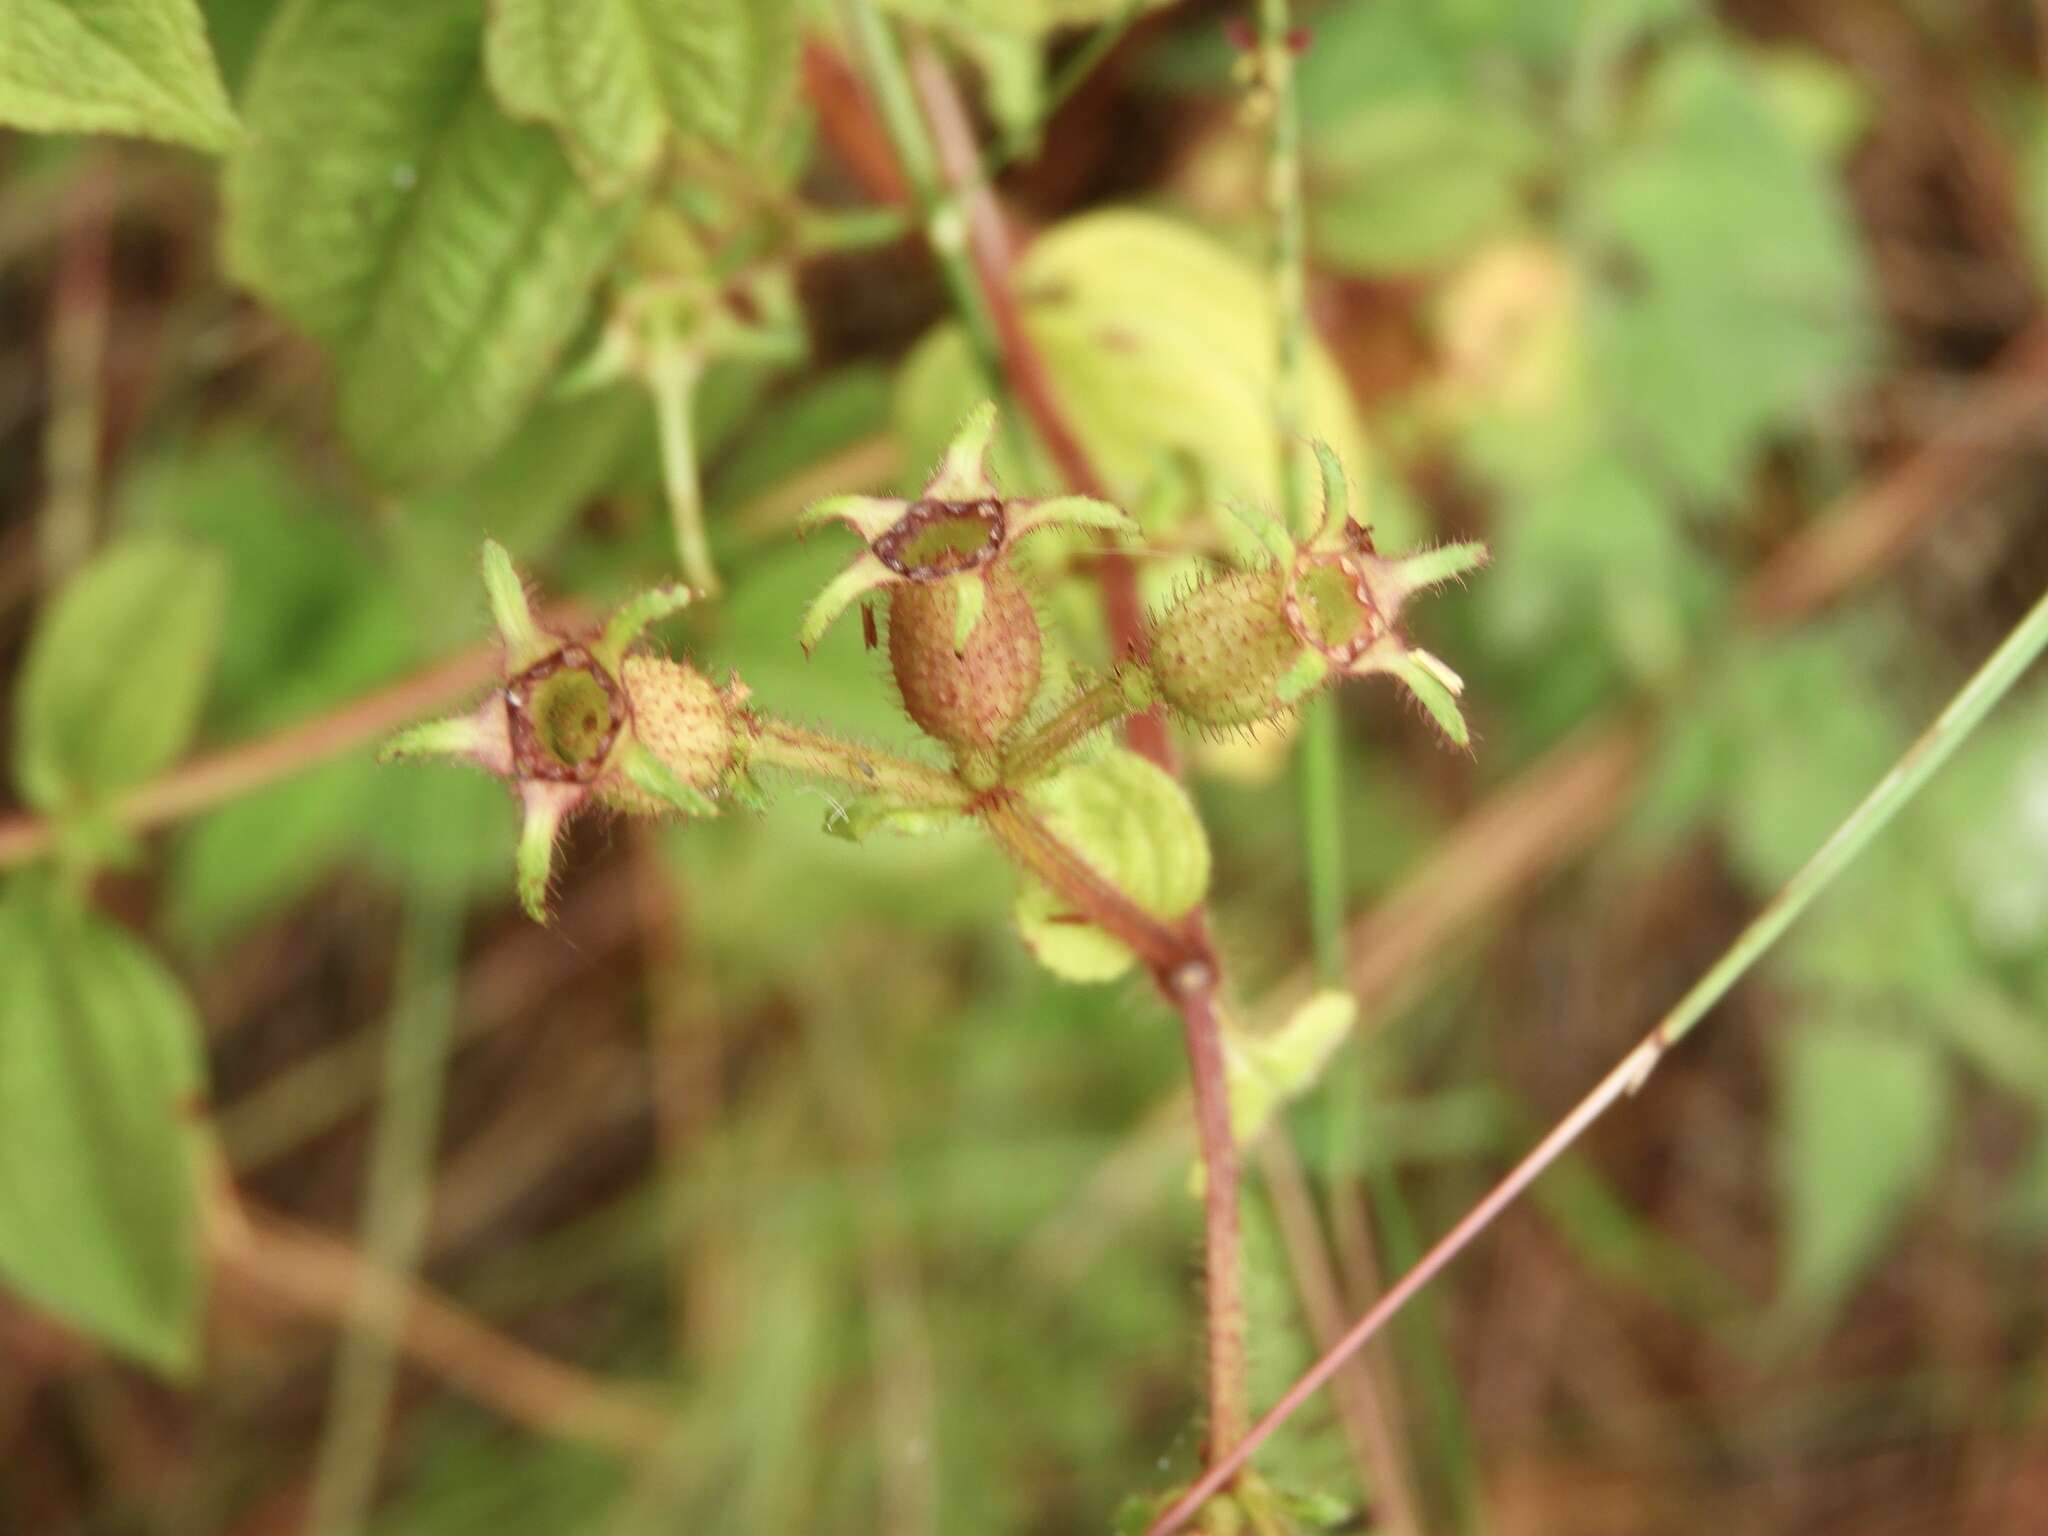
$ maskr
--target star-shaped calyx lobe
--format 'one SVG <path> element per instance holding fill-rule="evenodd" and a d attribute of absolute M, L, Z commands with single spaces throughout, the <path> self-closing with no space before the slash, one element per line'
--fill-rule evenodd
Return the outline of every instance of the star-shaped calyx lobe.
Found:
<path fill-rule="evenodd" d="M 734 712 L 745 696 L 736 684 L 722 691 L 688 664 L 652 653 L 640 644 L 647 627 L 687 606 L 693 594 L 679 584 L 657 587 L 628 600 L 600 628 L 585 634 L 559 634 L 538 622 L 525 585 L 502 546 L 487 540 L 482 562 L 485 587 L 503 649 L 502 680 L 469 712 L 413 727 L 386 744 L 384 759 L 435 756 L 467 761 L 507 781 L 520 803 L 523 818 L 517 861 L 521 902 L 535 920 L 545 922 L 548 884 L 561 829 L 569 817 L 593 802 L 632 814 L 715 816 L 719 797 L 743 783 Z"/>
<path fill-rule="evenodd" d="M 1400 620 L 1414 595 L 1475 569 L 1488 559 L 1483 543 L 1454 543 L 1394 558 L 1377 552 L 1368 524 L 1353 516 L 1345 471 L 1327 446 L 1317 442 L 1324 511 L 1316 531 L 1303 542 L 1264 510 L 1232 508 L 1257 538 L 1271 564 L 1215 576 L 1155 620 L 1152 645 L 1154 674 L 1168 703 L 1198 726 L 1228 729 L 1278 717 L 1318 689 L 1340 678 L 1387 674 L 1404 685 L 1451 742 L 1467 746 L 1470 734 L 1457 703 L 1463 682 L 1440 658 L 1408 641 Z"/>
<path fill-rule="evenodd" d="M 808 508 L 799 525 L 806 531 L 826 522 L 841 522 L 859 534 L 868 547 L 810 606 L 799 633 L 803 646 L 811 650 L 834 621 L 862 596 L 893 587 L 948 584 L 956 594 L 954 648 L 962 651 L 987 607 L 985 588 L 1019 541 L 1043 529 L 1066 525 L 1134 536 L 1137 527 L 1122 510 L 1106 502 L 1076 494 L 1040 499 L 1004 498 L 991 477 L 988 460 L 997 418 L 994 404 L 985 401 L 968 416 L 915 500 L 856 495 L 829 498 Z"/>
<path fill-rule="evenodd" d="M 818 595 L 803 620 L 798 639 L 810 651 L 837 618 L 858 601 L 877 595 L 887 606 L 891 665 L 906 711 L 921 728 L 960 752 L 984 751 L 1003 739 L 1029 709 L 1042 676 L 1042 639 L 1038 618 L 1010 557 L 1020 541 L 1045 528 L 1075 527 L 1116 534 L 1137 532 L 1128 515 L 1106 502 L 1083 496 L 1005 498 L 993 479 L 988 462 L 996 421 L 995 406 L 986 402 L 970 414 L 915 499 L 853 495 L 831 498 L 809 508 L 800 525 L 807 530 L 832 521 L 851 527 L 866 544 L 860 555 Z"/>

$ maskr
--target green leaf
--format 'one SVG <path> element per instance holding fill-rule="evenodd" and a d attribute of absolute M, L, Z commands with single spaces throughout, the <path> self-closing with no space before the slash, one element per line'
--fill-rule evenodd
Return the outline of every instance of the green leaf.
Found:
<path fill-rule="evenodd" d="M 1373 103 L 1315 142 L 1312 166 L 1319 183 L 1331 189 L 1310 206 L 1310 233 L 1316 251 L 1333 264 L 1365 272 L 1407 272 L 1439 265 L 1524 222 L 1525 184 L 1538 163 L 1540 139 L 1512 115 L 1471 112 L 1468 98 L 1448 97 Z"/>
<path fill-rule="evenodd" d="M 224 558 L 229 594 L 208 718 L 239 734 L 276 722 L 288 693 L 302 708 L 346 696 L 383 676 L 374 664 L 346 666 L 347 657 L 331 656 L 336 638 L 347 632 L 371 657 L 389 657 L 392 645 L 358 622 L 377 577 L 369 548 L 346 509 L 289 459 L 272 436 L 237 428 L 198 440 L 171 439 L 124 477 L 117 496 L 118 525 L 127 531 L 189 539 Z M 332 679 L 329 690 L 316 699 L 306 697 L 309 676 Z"/>
<path fill-rule="evenodd" d="M 236 121 L 207 42 L 204 20 L 195 0 L 9 0 L 0 9 L 0 124 L 36 131 L 122 134 L 178 142 L 211 152 L 226 149 L 237 130 Z"/>
<path fill-rule="evenodd" d="M 1517 487 L 1516 515 L 1503 523 L 1496 566 L 1480 589 L 1480 605 L 1499 648 L 1511 652 L 1561 644 L 1577 629 L 1593 627 L 1633 676 L 1647 680 L 1670 679 L 1686 659 L 1689 619 L 1702 605 L 1705 572 L 1651 486 L 1612 456 L 1587 456 L 1559 474 L 1540 471 Z"/>
<path fill-rule="evenodd" d="M 230 162 L 226 186 L 225 254 L 231 273 L 334 349 L 343 431 L 368 466 L 393 482 L 447 478 L 479 462 L 517 426 L 582 320 L 591 291 L 631 225 L 631 204 L 594 204 L 546 130 L 511 122 L 494 105 L 481 75 L 478 1 L 393 8 L 377 0 L 292 0 L 267 36 L 253 68 L 245 104 L 249 131 Z"/>
<path fill-rule="evenodd" d="M 185 1375 L 196 1362 L 202 1304 L 200 1153 L 192 1115 L 203 1082 L 196 1017 L 174 979 L 123 931 L 88 915 L 58 910 L 22 884 L 0 906 L 0 1001 L 0 1279 L 29 1300 L 119 1350 L 168 1372 Z"/>
<path fill-rule="evenodd" d="M 502 0 L 490 9 L 485 59 L 491 87 L 509 114 L 557 128 L 572 161 L 594 190 L 612 196 L 650 175 L 668 138 L 701 136 L 731 148 L 751 148 L 787 103 L 794 82 L 797 30 L 794 0 Z"/>
<path fill-rule="evenodd" d="M 1113 500 L 1156 528 L 1200 515 L 1253 555 L 1253 535 L 1218 509 L 1234 500 L 1268 508 L 1278 504 L 1278 468 L 1269 425 L 1276 335 L 1269 286 L 1264 273 L 1191 227 L 1148 213 L 1112 210 L 1068 221 L 1035 240 L 1016 269 L 1025 327 L 1041 350 L 1056 393 Z M 936 462 L 963 413 L 986 395 L 960 331 L 947 326 L 923 342 L 900 376 L 896 411 L 907 463 L 920 470 Z M 1391 551 L 1412 543 L 1417 530 L 1373 473 L 1373 456 L 1341 375 L 1325 350 L 1312 344 L 1307 358 L 1303 474 L 1317 473 L 1306 438 L 1323 439 L 1354 474 L 1380 544 Z M 1024 467 L 1006 458 L 1007 433 L 997 439 L 996 478 L 1013 492 L 1030 486 Z M 1164 507 L 1146 491 L 1165 480 L 1187 489 Z"/>
<path fill-rule="evenodd" d="M 1592 311 L 1592 364 L 1599 391 L 1624 441 L 1684 491 L 1713 505 L 1730 503 L 1763 439 L 1791 418 L 1814 413 L 1851 382 L 1872 354 L 1867 283 L 1849 212 L 1828 162 L 1786 124 L 1757 71 L 1724 47 L 1699 45 L 1677 50 L 1660 63 L 1645 85 L 1641 136 L 1584 190 L 1582 219 L 1613 265 L 1629 272 L 1612 302 Z"/>
<path fill-rule="evenodd" d="M 1929 845 L 1940 851 L 1975 938 L 1989 950 L 2014 959 L 2041 953 L 2048 940 L 2048 699 L 2037 694 L 1985 723 L 1967 753 L 1931 790 L 1920 809 L 1932 828 Z"/>
<path fill-rule="evenodd" d="M 33 634 L 16 701 L 16 769 L 23 798 L 50 814 L 84 809 L 152 776 L 180 756 L 194 733 L 221 632 L 226 583 L 219 560 L 180 541 L 136 536 L 117 542 L 68 582 Z"/>
<path fill-rule="evenodd" d="M 1701 818 L 1713 820 L 1739 872 L 1761 891 L 1778 888 L 1814 853 L 1865 790 L 1894 762 L 1903 734 L 1873 676 L 1891 648 L 1865 616 L 1812 628 L 1791 639 L 1780 636 L 1740 638 L 1717 651 L 1714 668 L 1660 743 L 1644 830 L 1654 837 L 1680 836 Z"/>
<path fill-rule="evenodd" d="M 1248 1144 L 1260 1134 L 1276 1110 L 1312 1087 L 1352 1028 L 1357 1012 L 1356 999 L 1346 991 L 1326 990 L 1311 995 L 1278 1030 L 1260 1036 L 1229 1028 L 1223 1034 L 1229 1088 L 1232 1134 L 1240 1144 Z"/>
<path fill-rule="evenodd" d="M 1948 1117 L 1949 1095 L 1946 1069 L 1937 1050 L 1925 1040 L 1877 1031 L 1844 1021 L 1809 1022 L 1789 1038 L 1780 1056 L 1777 1167 L 1786 1230 L 1781 1305 L 1787 1321 L 1817 1320 L 1833 1310 L 1881 1253 L 1914 1196 L 1924 1188 L 1940 1154 Z"/>
<path fill-rule="evenodd" d="M 1202 900 L 1210 877 L 1210 855 L 1206 834 L 1184 790 L 1171 776 L 1133 752 L 1118 750 L 1064 771 L 1032 789 L 1029 796 L 1032 808 L 1060 839 L 1099 874 L 1148 913 L 1168 921 L 1180 917 Z M 1027 881 L 1016 899 L 1015 916 L 1028 947 L 1045 967 L 1068 981 L 1109 981 L 1126 970 L 1135 958 L 1124 944 L 1090 923 L 1075 920 L 1068 902 L 1036 881 Z"/>

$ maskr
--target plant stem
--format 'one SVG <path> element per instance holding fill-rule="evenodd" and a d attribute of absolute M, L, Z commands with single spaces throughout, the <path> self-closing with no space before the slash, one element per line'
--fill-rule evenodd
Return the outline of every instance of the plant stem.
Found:
<path fill-rule="evenodd" d="M 1271 117 L 1267 189 L 1272 228 L 1271 300 L 1275 341 L 1272 405 L 1278 489 L 1282 521 L 1297 538 L 1313 532 L 1301 448 L 1305 425 L 1303 365 L 1308 327 L 1305 300 L 1305 248 L 1298 106 L 1293 85 L 1294 61 L 1289 43 L 1290 11 L 1288 0 L 1259 0 L 1259 59 Z M 1341 795 L 1342 741 L 1334 701 L 1326 694 L 1306 706 L 1296 763 L 1315 967 L 1320 985 L 1342 986 L 1345 974 L 1344 919 L 1345 884 Z"/>
<path fill-rule="evenodd" d="M 850 30 L 862 48 L 886 126 L 924 208 L 933 246 L 975 345 L 992 377 L 1010 387 L 1072 491 L 1108 499 L 1107 489 L 1057 401 L 1043 360 L 1025 329 L 1010 276 L 1010 251 L 1001 214 L 986 186 L 968 119 L 952 82 L 929 48 L 918 51 L 918 80 L 931 124 L 920 117 L 892 36 L 866 0 L 840 0 Z M 1246 1420 L 1241 1255 L 1236 1213 L 1238 1177 L 1214 997 L 1222 976 L 1199 908 L 1167 935 L 1173 942 L 1163 964 L 1148 963 L 1162 992 L 1181 1014 L 1187 1032 L 1207 1184 L 1206 1206 L 1209 1457 L 1219 1456 Z M 1146 662 L 1149 638 L 1133 565 L 1122 553 L 1108 549 L 1098 563 L 1116 662 Z M 997 795 L 980 806 L 984 822 L 1014 859 L 1052 855 L 1013 795 Z M 1175 756 L 1163 713 L 1156 708 L 1129 718 L 1125 736 L 1132 749 L 1171 772 Z M 1048 881 L 1072 900 L 1084 892 L 1093 873 L 1078 858 L 1073 890 Z M 934 167 L 944 175 L 958 201 L 942 202 Z"/>
<path fill-rule="evenodd" d="M 1221 974 L 1200 908 L 1171 924 L 1142 909 L 1068 845 L 1012 790 L 1001 790 L 978 801 L 976 811 L 998 845 L 1025 872 L 1055 892 L 1079 914 L 1128 946 L 1149 969 L 1157 986 L 1181 1016 L 1192 1076 L 1195 1120 L 1204 1171 L 1204 1258 L 1208 1427 L 1206 1459 L 1212 1462 L 1240 1439 L 1248 1420 L 1246 1320 L 1239 1211 L 1240 1164 L 1230 1121 L 1227 1071 L 1215 998 Z"/>
<path fill-rule="evenodd" d="M 888 25 L 869 0 L 839 0 L 840 19 L 857 53 L 877 109 L 924 218 L 925 233 L 936 257 L 953 307 L 965 326 L 985 378 L 999 384 L 1007 377 L 991 319 L 966 256 L 967 222 L 958 202 L 947 195 L 940 174 L 940 160 L 932 144 L 907 71 Z"/>
<path fill-rule="evenodd" d="M 714 595 L 721 590 L 707 536 L 692 419 L 694 395 L 704 367 L 700 353 L 678 339 L 663 336 L 646 363 L 646 381 L 654 402 L 665 496 L 676 544 L 679 566 L 686 582 L 702 595 Z"/>
<path fill-rule="evenodd" d="M 1297 537 L 1309 537 L 1318 518 L 1308 496 L 1307 469 L 1301 451 L 1306 425 L 1304 369 L 1310 331 L 1307 313 L 1307 268 L 1300 123 L 1289 0 L 1260 0 L 1260 63 L 1271 114 L 1267 193 L 1273 228 L 1272 296 L 1276 342 L 1273 399 L 1278 481 L 1284 522 Z M 1350 968 L 1345 915 L 1347 900 L 1343 815 L 1343 742 L 1337 700 L 1327 692 L 1306 705 L 1295 764 L 1315 976 L 1321 987 L 1346 987 Z M 1432 1318 L 1418 1308 L 1409 1338 L 1434 1405 L 1444 1447 L 1459 1448 L 1467 1439 L 1453 1376 Z M 1372 1176 L 1371 1215 L 1378 1219 L 1387 1247 L 1398 1257 L 1415 1252 L 1414 1222 L 1394 1169 L 1383 1165 Z M 1370 1091 L 1373 1075 L 1361 1069 L 1355 1080 Z M 1453 1476 L 1448 1483 L 1462 1489 L 1466 1479 Z M 1362 1095 L 1353 1102 L 1369 1108 L 1371 1099 Z M 1363 1198 L 1356 1186 L 1344 1192 Z"/>
<path fill-rule="evenodd" d="M 1143 668 L 1127 667 L 1090 682 L 1056 713 L 1011 750 L 1004 762 L 1004 782 L 1014 785 L 1025 784 L 1059 765 L 1064 757 L 1096 732 L 1151 706 L 1152 687 Z"/>
<path fill-rule="evenodd" d="M 1100 24 L 1046 85 L 1037 121 L 1031 127 L 1017 129 L 1003 139 L 989 168 L 991 174 L 1001 172 L 1029 153 L 1046 125 L 1124 38 L 1146 7 L 1147 0 L 1127 0 L 1121 12 Z"/>
<path fill-rule="evenodd" d="M 1573 1109 L 1331 1348 L 1282 1397 L 1223 1460 L 1215 1464 L 1148 1529 L 1147 1536 L 1168 1536 L 1184 1524 L 1335 1371 L 1444 1268 L 1619 1099 L 1638 1093 L 1669 1050 L 1690 1033 L 1900 812 L 2048 648 L 2048 593 L 2044 595 L 1918 739 L 1717 960 L 1578 1105 Z"/>
<path fill-rule="evenodd" d="M 1314 969 L 1319 986 L 1345 988 L 1347 975 L 1346 908 L 1342 813 L 1342 748 L 1339 719 L 1334 698 L 1326 692 L 1304 709 L 1302 730 L 1297 746 L 1296 770 Z"/>
<path fill-rule="evenodd" d="M 431 900 L 409 906 L 404 922 L 394 999 L 386 1027 L 383 1102 L 376 1122 L 363 1227 L 366 1255 L 385 1273 L 408 1277 L 417 1266 L 423 1240 L 445 1069 L 451 1045 L 461 925 L 459 908 Z M 313 1536 L 340 1536 L 360 1529 L 372 1499 L 396 1373 L 399 1317 L 389 1288 L 362 1286 L 354 1297 L 330 1395 L 329 1413 L 315 1468 L 307 1525 Z"/>
<path fill-rule="evenodd" d="M 966 788 L 949 774 L 905 757 L 757 713 L 746 715 L 751 761 L 862 789 L 889 794 L 910 804 L 935 809 L 966 809 L 970 796 Z"/>
<path fill-rule="evenodd" d="M 1003 852 L 1022 870 L 1061 897 L 1078 914 L 1129 947 L 1154 975 L 1170 974 L 1192 962 L 1201 963 L 1204 957 L 1175 929 L 1141 907 L 1112 882 L 1104 878 L 1031 809 L 1020 794 L 1001 789 L 983 798 L 976 808 L 981 821 Z"/>
<path fill-rule="evenodd" d="M 1230 1124 L 1226 1066 L 1219 1019 L 1215 1011 L 1213 970 L 1195 961 L 1176 971 L 1170 993 L 1179 1004 L 1194 1087 L 1195 1118 L 1204 1171 L 1204 1273 L 1209 1419 L 1204 1458 L 1212 1467 L 1245 1437 L 1249 1420 L 1246 1314 L 1240 1216 L 1241 1165 Z"/>
<path fill-rule="evenodd" d="M 861 15 L 863 47 L 887 128 L 925 211 L 931 242 L 986 377 L 1015 398 L 1069 489 L 1101 499 L 1113 499 L 1060 404 L 1042 356 L 1026 329 L 1011 279 L 1012 248 L 1001 212 L 987 186 L 970 120 L 950 77 L 930 47 L 920 46 L 907 72 L 891 33 L 866 0 L 841 0 Z M 1128 556 L 1104 543 L 1098 568 L 1116 661 L 1147 659 L 1148 635 L 1134 567 Z M 1173 750 L 1162 712 L 1155 709 L 1131 717 L 1125 729 L 1130 746 L 1162 767 L 1172 768 Z"/>

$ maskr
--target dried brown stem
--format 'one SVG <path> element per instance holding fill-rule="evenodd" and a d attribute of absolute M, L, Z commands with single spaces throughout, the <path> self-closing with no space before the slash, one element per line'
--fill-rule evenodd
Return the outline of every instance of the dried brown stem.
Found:
<path fill-rule="evenodd" d="M 223 1282 L 334 1326 L 349 1326 L 362 1294 L 383 1292 L 391 1315 L 401 1319 L 398 1346 L 411 1362 L 512 1421 L 545 1435 L 590 1444 L 636 1460 L 659 1455 L 672 1436 L 673 1426 L 658 1404 L 632 1387 L 609 1383 L 540 1354 L 493 1329 L 425 1287 L 379 1269 L 343 1243 L 272 1216 L 247 1212 L 226 1196 L 216 1211 L 211 1237 L 216 1272 Z"/>
<path fill-rule="evenodd" d="M 112 819 L 128 831 L 143 831 L 199 812 L 381 739 L 413 720 L 447 706 L 479 688 L 499 671 L 499 649 L 494 641 L 470 649 L 326 713 L 266 736 L 192 761 L 122 796 L 111 808 Z M 52 853 L 58 836 L 54 822 L 18 814 L 0 819 L 0 869 Z"/>
<path fill-rule="evenodd" d="M 1936 518 L 1968 498 L 2023 440 L 2041 430 L 2048 377 L 2048 318 L 2036 318 L 2007 345 L 1985 378 L 1955 413 L 1953 420 L 1895 468 L 1830 515 L 1822 517 L 1776 553 L 1750 585 L 1743 605 L 1747 617 L 1760 622 L 1779 622 L 1811 613 L 1891 565 Z"/>
<path fill-rule="evenodd" d="M 1328 1350 L 1343 1336 L 1347 1311 L 1301 1163 L 1282 1125 L 1260 1139 L 1256 1153 L 1306 1319 L 1319 1350 Z M 1372 1496 L 1375 1529 L 1392 1536 L 1418 1536 L 1422 1529 L 1392 1411 L 1363 1355 L 1348 1361 L 1332 1380 L 1332 1390 L 1344 1435 Z"/>

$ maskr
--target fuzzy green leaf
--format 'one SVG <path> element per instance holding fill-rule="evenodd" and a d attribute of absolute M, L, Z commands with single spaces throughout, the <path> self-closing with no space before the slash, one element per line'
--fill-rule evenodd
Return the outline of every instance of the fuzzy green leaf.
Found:
<path fill-rule="evenodd" d="M 1055 390 L 1110 498 L 1156 528 L 1201 515 L 1256 555 L 1254 536 L 1214 510 L 1234 502 L 1263 507 L 1278 505 L 1278 466 L 1269 426 L 1276 343 L 1270 290 L 1264 273 L 1192 227 L 1154 214 L 1123 210 L 1090 214 L 1057 226 L 1034 241 L 1017 268 L 1024 325 L 1041 351 Z M 948 326 L 924 342 L 900 377 L 896 412 L 909 463 L 936 459 L 965 410 L 985 392 L 960 331 Z M 1323 440 L 1374 495 L 1364 507 L 1384 548 L 1397 551 L 1412 542 L 1417 527 L 1371 473 L 1372 456 L 1345 384 L 1327 352 L 1312 343 L 1305 366 L 1306 436 Z M 1034 489 L 1026 467 L 1006 458 L 1007 440 L 998 436 L 995 477 L 1013 494 Z M 1186 492 L 1162 501 L 1147 490 L 1169 481 Z M 1298 448 L 1304 473 L 1315 473 L 1307 442 Z"/>
<path fill-rule="evenodd" d="M 207 42 L 204 19 L 195 0 L 9 0 L 0 9 L 0 124 L 35 131 L 121 134 L 176 142 L 211 151 L 225 150 L 236 132 L 236 121 Z"/>
<path fill-rule="evenodd" d="M 1307 999 L 1278 1030 L 1261 1036 L 1228 1029 L 1224 1035 L 1233 1138 L 1246 1145 L 1258 1136 L 1278 1108 L 1311 1088 L 1351 1030 L 1357 1011 L 1356 999 L 1346 991 L 1323 990 Z"/>
<path fill-rule="evenodd" d="M 1165 920 L 1179 918 L 1204 898 L 1209 878 L 1210 855 L 1206 834 L 1184 790 L 1171 776 L 1135 753 L 1119 750 L 1061 772 L 1030 791 L 1031 806 L 1059 838 L 1099 874 L 1147 912 Z M 1045 967 L 1068 981 L 1109 981 L 1128 968 L 1134 957 L 1124 944 L 1090 923 L 1076 920 L 1067 902 L 1042 885 L 1030 880 L 1019 893 L 1014 914 L 1028 946 Z"/>
<path fill-rule="evenodd" d="M 1872 352 L 1865 277 L 1849 212 L 1826 162 L 1782 123 L 1756 70 L 1725 48 L 1702 45 L 1673 51 L 1645 83 L 1642 136 L 1587 188 L 1587 217 L 1600 238 L 1626 254 L 1637 275 L 1629 291 L 1591 331 L 1592 365 L 1618 429 L 1672 481 L 1710 506 L 1731 500 L 1764 435 L 1800 413 L 1814 411 L 1851 380 Z"/>
<path fill-rule="evenodd" d="M 505 439 L 526 412 L 585 311 L 590 291 L 626 233 L 632 208 L 594 204 L 546 130 L 509 121 L 493 103 L 483 81 L 478 50 L 483 7 L 475 0 L 394 9 L 376 0 L 292 0 L 266 35 L 245 99 L 248 133 L 230 163 L 226 186 L 225 254 L 231 273 L 334 349 L 343 429 L 361 458 L 393 481 L 445 478 L 475 464 Z"/>
<path fill-rule="evenodd" d="M 119 542 L 90 563 L 63 589 L 34 632 L 15 703 L 15 766 L 23 798 L 47 813 L 81 809 L 150 777 L 178 757 L 191 740 L 219 644 L 226 586 L 220 561 L 188 544 L 163 538 L 137 537 Z"/>
<path fill-rule="evenodd" d="M 1782 1305 L 1789 1320 L 1823 1316 L 1835 1306 L 1878 1257 L 1911 1201 L 1934 1171 L 1947 1124 L 1949 1097 L 1945 1064 L 1931 1042 L 1831 1020 L 1810 1022 L 1788 1040 L 1781 1058 L 1778 1173 L 1786 1227 Z"/>
<path fill-rule="evenodd" d="M 734 149 L 752 147 L 782 110 L 793 89 L 797 34 L 794 0 L 503 0 L 490 9 L 485 58 L 492 88 L 508 114 L 557 128 L 576 168 L 596 191 L 610 196 L 651 173 L 668 138 L 700 136 Z"/>
<path fill-rule="evenodd" d="M 0 1282 L 112 1347 L 175 1375 L 189 1372 L 196 1359 L 202 1303 L 200 1155 L 192 1114 L 202 1075 L 197 1019 L 174 979 L 123 931 L 90 916 L 58 909 L 22 884 L 0 907 L 0 1092 Z"/>

